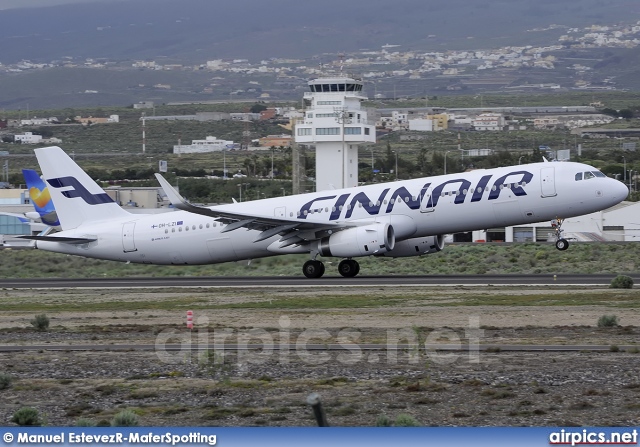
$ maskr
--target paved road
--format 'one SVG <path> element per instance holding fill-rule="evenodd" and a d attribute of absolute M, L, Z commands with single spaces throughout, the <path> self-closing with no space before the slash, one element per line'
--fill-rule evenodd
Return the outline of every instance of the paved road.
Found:
<path fill-rule="evenodd" d="M 414 276 L 359 276 L 355 278 L 347 278 L 327 276 L 319 279 L 309 279 L 302 277 L 186 277 L 126 278 L 51 279 L 47 278 L 19 279 L 0 279 L 0 288 L 110 288 L 191 287 L 291 287 L 328 286 L 388 286 L 467 285 L 471 286 L 484 285 L 593 285 L 608 286 L 615 275 L 611 274 L 578 275 L 568 274 L 544 274 L 536 275 L 506 274 L 504 275 L 436 275 Z M 630 275 L 636 284 L 640 282 L 640 274 Z"/>

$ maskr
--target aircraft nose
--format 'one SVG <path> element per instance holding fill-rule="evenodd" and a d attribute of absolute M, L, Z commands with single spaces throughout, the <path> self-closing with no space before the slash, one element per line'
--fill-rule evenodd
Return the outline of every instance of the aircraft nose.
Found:
<path fill-rule="evenodd" d="M 623 183 L 617 180 L 611 179 L 612 183 L 611 188 L 611 195 L 616 201 L 617 204 L 627 198 L 629 191 L 628 187 Z"/>

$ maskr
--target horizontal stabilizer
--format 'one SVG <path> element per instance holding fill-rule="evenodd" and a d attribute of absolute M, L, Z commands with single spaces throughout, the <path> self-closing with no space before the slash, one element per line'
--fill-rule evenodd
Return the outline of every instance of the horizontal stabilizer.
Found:
<path fill-rule="evenodd" d="M 79 238 L 67 237 L 45 236 L 16 236 L 19 238 L 38 241 L 56 242 L 70 244 L 83 244 L 93 242 L 97 240 L 97 238 Z"/>

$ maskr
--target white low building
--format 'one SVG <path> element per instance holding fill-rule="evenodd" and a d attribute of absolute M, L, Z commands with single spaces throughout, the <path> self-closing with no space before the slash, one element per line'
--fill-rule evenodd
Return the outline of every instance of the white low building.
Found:
<path fill-rule="evenodd" d="M 15 142 L 19 142 L 22 144 L 37 144 L 42 142 L 42 136 L 40 135 L 34 134 L 31 132 L 26 132 L 23 134 L 18 134 L 14 135 L 14 140 Z"/>
<path fill-rule="evenodd" d="M 472 121 L 472 125 L 475 130 L 480 131 L 496 131 L 503 130 L 505 126 L 505 120 L 503 115 L 495 113 L 484 113 L 479 115 Z"/>
<path fill-rule="evenodd" d="M 213 152 L 217 151 L 230 150 L 235 148 L 233 141 L 221 140 L 213 136 L 208 136 L 203 140 L 192 140 L 192 145 L 174 145 L 173 150 L 174 154 L 199 153 Z"/>
<path fill-rule="evenodd" d="M 563 237 L 570 242 L 620 241 L 631 242 L 640 241 L 640 224 L 637 217 L 640 213 L 640 202 L 629 202 L 625 201 L 609 209 L 581 216 L 565 219 L 562 225 Z M 555 232 L 551 222 L 547 221 L 525 225 L 508 227 L 487 229 L 486 231 L 476 231 L 466 234 L 454 235 L 454 241 L 483 242 L 540 242 L 555 241 L 554 236 Z"/>
<path fill-rule="evenodd" d="M 409 131 L 433 131 L 433 119 L 428 119 L 422 118 L 424 119 L 411 119 L 408 121 L 409 125 Z"/>

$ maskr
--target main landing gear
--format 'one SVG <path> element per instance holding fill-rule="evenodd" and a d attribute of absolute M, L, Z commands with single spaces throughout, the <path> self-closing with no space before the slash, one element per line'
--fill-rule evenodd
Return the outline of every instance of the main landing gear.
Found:
<path fill-rule="evenodd" d="M 564 230 L 561 229 L 561 227 L 564 219 L 556 218 L 551 221 L 551 225 L 554 230 L 556 242 L 555 243 L 556 248 L 561 251 L 567 250 L 569 246 L 569 242 L 561 236 Z"/>
<path fill-rule="evenodd" d="M 320 261 L 314 259 L 306 262 L 303 266 L 303 274 L 308 278 L 321 278 L 325 272 L 325 265 Z M 359 263 L 357 261 L 350 259 L 343 259 L 338 266 L 338 271 L 341 276 L 351 278 L 349 277 L 354 277 L 359 273 L 360 269 Z"/>
<path fill-rule="evenodd" d="M 308 278 L 318 278 L 322 277 L 325 272 L 325 268 L 324 264 L 320 261 L 314 260 L 310 260 L 305 262 L 303 266 L 303 274 Z"/>

